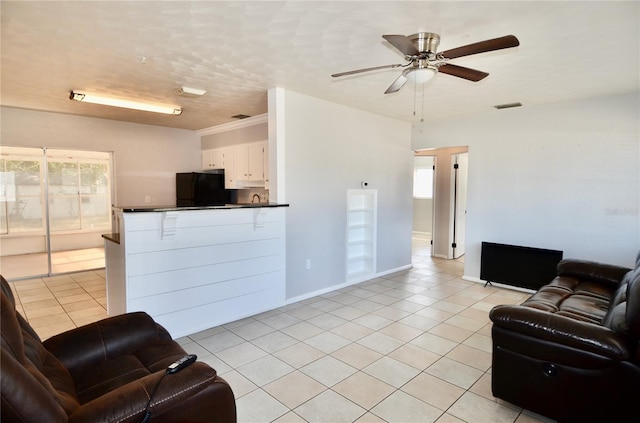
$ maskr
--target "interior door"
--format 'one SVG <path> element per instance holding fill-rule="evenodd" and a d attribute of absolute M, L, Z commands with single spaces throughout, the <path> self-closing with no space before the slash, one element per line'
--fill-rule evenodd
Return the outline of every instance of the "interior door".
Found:
<path fill-rule="evenodd" d="M 453 251 L 453 259 L 458 258 L 465 254 L 465 234 L 466 224 L 467 202 L 468 161 L 468 153 L 460 153 L 452 156 L 453 168 L 453 182 L 454 195 L 452 196 L 454 200 L 453 215 L 453 241 L 452 245 Z"/>

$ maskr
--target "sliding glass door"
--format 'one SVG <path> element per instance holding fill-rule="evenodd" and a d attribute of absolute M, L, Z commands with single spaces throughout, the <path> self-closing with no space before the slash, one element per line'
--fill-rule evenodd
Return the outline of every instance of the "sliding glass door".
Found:
<path fill-rule="evenodd" d="M 104 267 L 103 243 L 100 235 L 111 230 L 110 203 L 110 154 L 102 152 L 6 147 L 0 149 L 0 236 L 2 273 L 6 278 L 20 278 L 71 272 Z"/>

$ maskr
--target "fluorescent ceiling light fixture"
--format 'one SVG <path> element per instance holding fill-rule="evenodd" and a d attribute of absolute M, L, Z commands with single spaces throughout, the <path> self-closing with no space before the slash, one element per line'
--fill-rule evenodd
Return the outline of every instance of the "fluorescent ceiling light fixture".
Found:
<path fill-rule="evenodd" d="M 429 81 L 437 73 L 436 69 L 429 67 L 419 68 L 413 69 L 408 72 L 406 76 L 408 80 L 414 83 L 419 84 L 423 84 Z"/>
<path fill-rule="evenodd" d="M 71 91 L 70 98 L 72 100 L 97 104 L 123 108 L 159 113 L 173 115 L 179 115 L 183 112 L 181 107 L 160 105 L 146 103 L 123 99 L 108 97 L 97 94 L 82 92 Z"/>

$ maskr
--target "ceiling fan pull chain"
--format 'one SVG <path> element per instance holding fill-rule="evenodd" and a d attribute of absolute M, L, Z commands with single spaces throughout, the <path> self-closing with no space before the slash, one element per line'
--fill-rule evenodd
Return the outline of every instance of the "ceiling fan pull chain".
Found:
<path fill-rule="evenodd" d="M 416 100 L 417 84 L 415 86 L 414 93 L 414 97 L 413 112 L 413 116 L 416 116 Z"/>
<path fill-rule="evenodd" d="M 422 84 L 422 105 L 421 118 L 421 122 L 424 122 L 424 88 L 425 84 Z"/>

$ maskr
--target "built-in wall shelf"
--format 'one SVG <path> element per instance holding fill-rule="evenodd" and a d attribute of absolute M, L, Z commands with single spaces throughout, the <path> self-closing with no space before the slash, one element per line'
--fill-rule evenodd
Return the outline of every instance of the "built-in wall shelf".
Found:
<path fill-rule="evenodd" d="M 377 190 L 365 189 L 347 190 L 347 223 L 346 246 L 346 280 L 352 282 L 369 279 L 376 273 L 376 243 L 377 221 Z"/>

